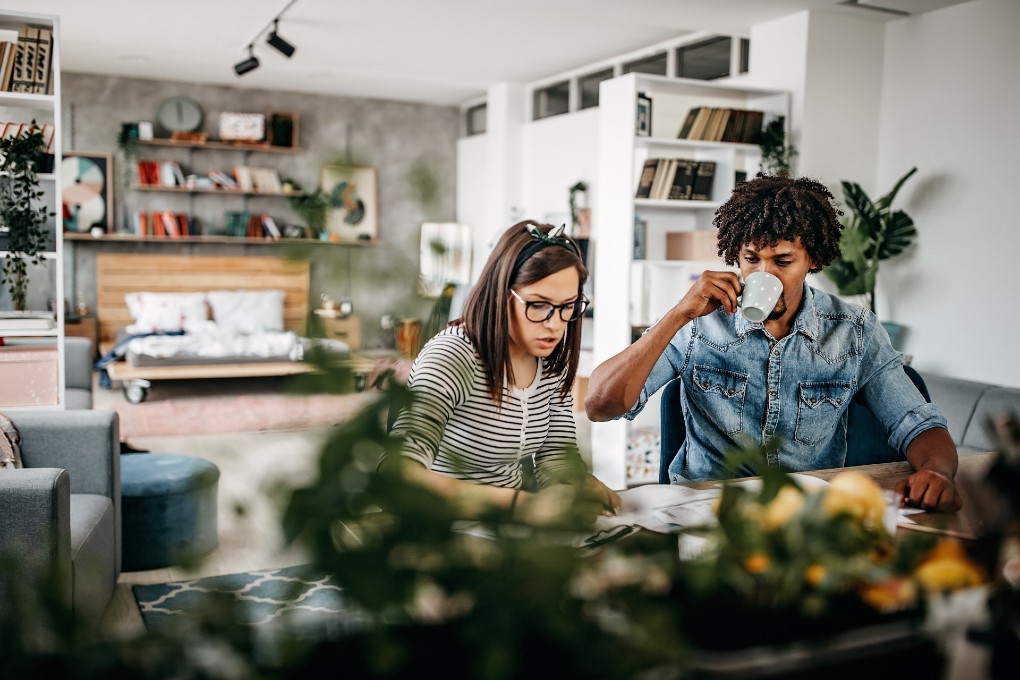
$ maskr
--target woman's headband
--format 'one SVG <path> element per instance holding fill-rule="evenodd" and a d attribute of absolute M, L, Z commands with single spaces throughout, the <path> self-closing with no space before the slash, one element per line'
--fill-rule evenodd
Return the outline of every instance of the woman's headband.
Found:
<path fill-rule="evenodd" d="M 577 246 L 570 238 L 565 235 L 565 223 L 546 232 L 533 225 L 528 225 L 527 229 L 534 240 L 521 250 L 516 259 L 509 279 L 513 280 L 523 263 L 540 250 L 549 245 L 555 245 L 566 248 L 574 253 L 583 260 L 582 256 Z"/>

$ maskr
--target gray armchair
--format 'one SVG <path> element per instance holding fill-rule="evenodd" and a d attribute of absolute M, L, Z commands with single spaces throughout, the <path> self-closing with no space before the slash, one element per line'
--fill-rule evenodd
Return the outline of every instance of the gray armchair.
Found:
<path fill-rule="evenodd" d="M 120 451 L 118 415 L 114 411 L 90 410 L 67 411 L 35 409 L 7 413 L 22 436 L 21 451 L 25 468 L 0 472 L 0 556 L 13 559 L 18 569 L 0 569 L 0 595 L 44 585 L 42 577 L 56 574 L 75 613 L 86 623 L 98 623 L 113 592 L 121 571 Z M 13 612 L 14 603 L 0 596 L 0 620 Z"/>
<path fill-rule="evenodd" d="M 92 386 L 93 356 L 92 342 L 88 338 L 71 336 L 66 336 L 64 340 L 65 372 L 65 396 L 67 409 L 91 409 L 93 404 Z"/>

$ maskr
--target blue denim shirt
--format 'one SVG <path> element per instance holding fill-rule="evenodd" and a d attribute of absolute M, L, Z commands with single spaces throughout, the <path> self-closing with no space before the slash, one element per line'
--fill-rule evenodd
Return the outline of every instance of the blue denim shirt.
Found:
<path fill-rule="evenodd" d="M 678 332 L 654 366 L 634 407 L 622 417 L 632 419 L 643 409 L 649 396 L 678 376 L 683 382 L 681 401 L 687 437 L 669 468 L 671 482 L 716 479 L 754 474 L 749 467 L 730 471 L 725 464 L 725 452 L 737 447 L 760 444 L 776 436 L 782 444 L 767 462 L 795 471 L 843 467 L 846 460 L 847 411 L 852 398 L 861 390 L 888 434 L 888 443 L 902 453 L 918 433 L 933 427 L 947 427 L 947 421 L 935 406 L 925 401 L 903 370 L 901 355 L 892 348 L 888 335 L 873 312 L 805 284 L 803 302 L 788 336 L 776 341 L 760 323 L 749 322 L 740 314 L 730 315 L 722 308 L 690 322 Z"/>

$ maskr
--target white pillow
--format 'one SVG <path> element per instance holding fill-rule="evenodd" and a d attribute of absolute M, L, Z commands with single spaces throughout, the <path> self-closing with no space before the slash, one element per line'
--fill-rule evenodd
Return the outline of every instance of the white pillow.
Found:
<path fill-rule="evenodd" d="M 184 293 L 136 292 L 125 295 L 125 300 L 134 322 L 126 328 L 128 333 L 149 333 L 163 331 L 188 331 L 208 321 L 209 313 L 205 292 Z"/>
<path fill-rule="evenodd" d="M 281 290 L 216 290 L 207 294 L 212 313 L 212 317 L 218 328 L 239 333 L 254 333 L 262 331 L 284 331 L 284 304 L 285 292 Z"/>

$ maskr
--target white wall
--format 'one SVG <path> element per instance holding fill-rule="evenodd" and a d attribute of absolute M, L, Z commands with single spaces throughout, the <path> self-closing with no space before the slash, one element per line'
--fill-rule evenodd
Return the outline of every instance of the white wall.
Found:
<path fill-rule="evenodd" d="M 524 217 L 541 220 L 551 213 L 566 214 L 569 229 L 569 187 L 582 180 L 589 185 L 588 196 L 589 202 L 597 188 L 597 161 L 598 107 L 570 114 L 556 116 L 525 124 L 522 133 L 522 202 Z"/>
<path fill-rule="evenodd" d="M 1020 154 L 1020 81 L 1014 69 L 1020 62 L 1020 3 L 1015 0 L 976 0 L 887 25 L 884 80 L 877 180 L 880 189 L 886 189 L 912 164 L 920 169 L 901 191 L 902 205 L 915 220 L 920 233 L 914 253 L 902 260 L 885 262 L 879 274 L 880 311 L 888 309 L 893 319 L 908 326 L 905 348 L 919 369 L 1020 387 L 1020 361 L 1016 349 L 1020 326 L 1017 315 L 1020 286 L 1020 228 L 1017 161 Z"/>

